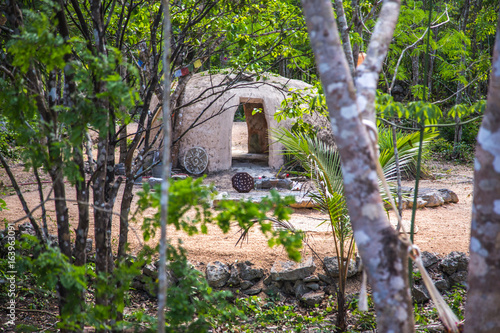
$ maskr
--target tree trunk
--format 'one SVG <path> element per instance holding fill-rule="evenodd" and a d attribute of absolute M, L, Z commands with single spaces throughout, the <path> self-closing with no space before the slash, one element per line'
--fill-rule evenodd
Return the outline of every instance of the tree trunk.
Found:
<path fill-rule="evenodd" d="M 500 332 L 500 241 L 500 151 L 498 143 L 500 142 L 500 71 L 500 21 L 497 27 L 493 60 L 486 109 L 482 124 L 478 134 L 476 151 L 474 191 L 472 213 L 469 273 L 468 277 L 469 289 L 467 298 L 466 311 L 465 332 L 476 333 L 489 333 Z"/>
<path fill-rule="evenodd" d="M 360 66 L 365 66 L 357 82 L 361 82 L 361 90 L 358 97 L 364 104 L 357 103 L 352 79 L 340 43 L 330 0 L 302 0 L 311 44 L 320 73 L 335 138 L 341 157 L 346 199 L 356 242 L 367 271 L 373 294 L 377 315 L 377 324 L 379 332 L 413 332 L 414 328 L 412 310 L 413 310 L 409 288 L 407 272 L 407 248 L 400 240 L 396 232 L 387 219 L 378 188 L 377 177 L 373 147 L 359 115 L 358 107 L 362 109 L 371 120 L 374 107 L 371 94 L 375 94 L 378 75 L 390 43 L 399 11 L 399 1 L 385 1 L 376 27 L 372 37 L 375 45 L 370 45 L 365 62 Z"/>
<path fill-rule="evenodd" d="M 355 74 L 355 69 L 356 67 L 354 63 L 352 48 L 351 46 L 348 26 L 347 23 L 343 6 L 343 0 L 335 0 L 335 4 L 337 15 L 337 20 L 340 28 L 340 32 L 342 40 L 342 45 L 352 78 Z"/>
<path fill-rule="evenodd" d="M 460 153 L 458 150 L 458 146 L 462 138 L 462 125 L 460 124 L 461 120 L 457 112 L 454 119 L 456 124 L 455 127 L 454 144 L 453 155 L 455 158 L 459 158 Z M 462 21 L 460 25 L 460 31 L 465 34 L 466 30 L 469 12 L 469 0 L 465 0 L 464 4 L 464 8 Z M 464 91 L 464 83 L 459 80 L 457 87 L 457 94 L 456 103 L 457 105 L 462 103 Z M 462 53 L 460 62 L 463 69 L 460 74 L 460 76 L 465 76 L 466 58 Z M 466 45 L 463 45 L 463 52 L 466 53 Z"/>

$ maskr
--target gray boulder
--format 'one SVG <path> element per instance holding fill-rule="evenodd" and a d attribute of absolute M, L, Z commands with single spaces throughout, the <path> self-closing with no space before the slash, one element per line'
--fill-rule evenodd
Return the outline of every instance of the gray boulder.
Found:
<path fill-rule="evenodd" d="M 230 271 L 230 276 L 226 284 L 231 287 L 236 287 L 240 285 L 241 281 L 238 268 L 237 269 L 236 265 L 232 265 Z"/>
<path fill-rule="evenodd" d="M 466 285 L 467 281 L 467 271 L 458 271 L 450 276 L 449 279 L 451 285 Z"/>
<path fill-rule="evenodd" d="M 436 254 L 428 252 L 429 251 L 424 251 L 422 252 L 421 253 L 421 257 L 424 267 L 427 268 L 437 263 L 438 263 L 439 260 Z"/>
<path fill-rule="evenodd" d="M 240 284 L 240 289 L 245 290 L 253 286 L 254 284 L 253 282 L 246 280 L 242 280 Z"/>
<path fill-rule="evenodd" d="M 301 280 L 313 274 L 316 269 L 316 266 L 313 260 L 312 255 L 300 263 L 298 263 L 291 261 L 276 261 L 271 269 L 271 276 L 274 281 L 290 281 Z"/>
<path fill-rule="evenodd" d="M 439 266 L 440 270 L 449 275 L 451 275 L 459 271 L 463 271 L 467 270 L 469 259 L 464 252 L 453 251 L 446 256 L 440 263 Z"/>
<path fill-rule="evenodd" d="M 208 284 L 212 287 L 216 288 L 220 288 L 224 286 L 228 280 L 230 276 L 230 272 L 228 266 L 218 261 L 215 261 L 208 264 L 206 270 L 206 277 Z"/>
<path fill-rule="evenodd" d="M 458 197 L 456 193 L 450 190 L 446 189 L 439 189 L 438 191 L 443 199 L 445 203 L 450 203 L 448 202 L 454 203 L 458 203 L 459 201 Z"/>
<path fill-rule="evenodd" d="M 248 261 L 244 262 L 242 262 L 237 265 L 240 272 L 240 277 L 244 280 L 248 280 L 252 281 L 253 280 L 260 279 L 264 276 L 262 268 L 252 268 L 252 263 Z"/>
<path fill-rule="evenodd" d="M 425 286 L 418 285 L 414 285 L 412 288 L 412 294 L 413 298 L 416 303 L 420 304 L 424 303 L 430 299 L 430 296 Z"/>
<path fill-rule="evenodd" d="M 445 291 L 449 289 L 450 287 L 450 283 L 445 279 L 441 279 L 434 282 L 435 287 L 440 291 Z"/>
<path fill-rule="evenodd" d="M 421 196 L 421 199 L 427 202 L 426 207 L 436 207 L 444 205 L 444 201 L 440 194 L 440 192 L 436 191 L 431 191 Z"/>
<path fill-rule="evenodd" d="M 339 277 L 340 273 L 339 274 L 339 269 L 337 257 L 326 257 L 325 256 L 324 261 L 325 268 L 329 274 L 333 277 Z M 357 265 L 355 260 L 351 259 L 349 262 L 347 277 L 351 277 L 358 273 Z"/>
<path fill-rule="evenodd" d="M 309 292 L 311 290 L 303 283 L 304 282 L 299 280 L 295 282 L 294 287 L 294 293 L 296 298 L 300 298 L 305 294 Z"/>

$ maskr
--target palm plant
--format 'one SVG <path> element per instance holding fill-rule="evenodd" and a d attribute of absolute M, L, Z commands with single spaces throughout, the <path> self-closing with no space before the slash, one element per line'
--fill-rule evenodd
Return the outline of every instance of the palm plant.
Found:
<path fill-rule="evenodd" d="M 306 174 L 314 182 L 317 192 L 309 195 L 329 218 L 329 221 L 333 236 L 339 270 L 339 279 L 337 291 L 337 303 L 338 307 L 337 326 L 342 331 L 346 329 L 345 316 L 347 308 L 345 304 L 345 288 L 350 261 L 353 256 L 355 244 L 344 195 L 340 158 L 335 146 L 330 145 L 318 139 L 314 134 L 288 130 L 281 128 L 273 132 L 273 137 L 285 147 L 284 154 L 298 161 L 304 169 Z M 387 180 L 392 179 L 396 176 L 396 167 L 392 136 L 387 135 L 391 131 L 383 131 L 379 141 L 380 151 L 380 162 Z M 414 164 L 416 154 L 418 153 L 419 137 L 412 134 L 406 135 L 400 134 L 397 143 L 401 168 L 407 168 Z M 425 137 L 424 143 L 428 142 L 436 135 L 430 132 Z"/>

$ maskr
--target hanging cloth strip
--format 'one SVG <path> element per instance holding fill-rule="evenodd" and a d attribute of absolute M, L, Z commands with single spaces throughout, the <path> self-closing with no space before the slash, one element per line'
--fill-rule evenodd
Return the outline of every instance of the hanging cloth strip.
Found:
<path fill-rule="evenodd" d="M 374 157 L 378 175 L 382 182 L 385 191 L 388 197 L 392 208 L 396 214 L 398 222 L 398 229 L 403 231 L 399 236 L 402 243 L 408 246 L 408 253 L 410 257 L 415 263 L 422 276 L 425 285 L 438 311 L 441 320 L 449 332 L 458 333 L 458 328 L 459 320 L 442 297 L 434 285 L 422 262 L 420 249 L 409 240 L 404 229 L 402 222 L 402 218 L 397 209 L 393 198 L 391 194 L 381 166 L 378 157 L 378 132 L 375 124 L 371 121 L 364 119 L 363 122 L 368 131 L 368 135 L 372 143 L 371 148 Z M 363 278 L 360 292 L 359 311 L 367 311 L 368 309 L 366 286 L 366 273 L 363 268 Z"/>

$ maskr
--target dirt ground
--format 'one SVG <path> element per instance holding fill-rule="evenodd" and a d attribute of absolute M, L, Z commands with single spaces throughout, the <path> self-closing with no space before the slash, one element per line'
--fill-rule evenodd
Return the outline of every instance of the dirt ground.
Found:
<path fill-rule="evenodd" d="M 427 163 L 427 167 L 432 173 L 435 179 L 421 180 L 420 187 L 438 189 L 445 188 L 453 191 L 459 196 L 459 203 L 449 204 L 436 208 L 425 208 L 417 210 L 416 223 L 418 230 L 415 236 L 415 242 L 424 250 L 444 255 L 452 251 L 468 252 L 473 184 L 473 177 L 472 167 L 432 161 Z M 229 263 L 237 261 L 250 260 L 258 266 L 269 269 L 276 260 L 286 260 L 287 256 L 283 248 L 268 248 L 266 239 L 257 228 L 252 230 L 248 241 L 241 246 L 234 246 L 239 236 L 238 230 L 233 228 L 225 235 L 215 226 L 210 226 L 208 234 L 189 237 L 171 227 L 167 228 L 169 240 L 182 240 L 192 262 L 203 266 L 212 261 L 217 260 Z M 325 229 L 316 227 L 327 217 L 314 209 L 294 209 L 291 221 L 303 230 L 308 230 L 308 241 L 322 257 L 335 254 L 332 237 Z M 25 223 L 26 219 L 19 221 L 25 214 L 4 169 L 0 169 L 0 196 L 7 204 L 8 210 L 0 211 L 0 220 L 11 222 Z M 205 183 L 214 183 L 220 192 L 237 193 L 231 187 L 230 179 L 235 172 L 243 170 L 254 170 L 254 176 L 260 174 L 273 174 L 267 169 L 247 163 L 245 164 L 234 164 L 232 170 L 207 176 Z M 34 176 L 19 163 L 11 166 L 23 191 L 25 199 L 30 209 L 34 209 L 40 202 Z M 246 123 L 236 123 L 233 127 L 233 150 L 244 151 L 246 146 Z M 129 234 L 130 247 L 132 254 L 136 254 L 142 246 L 140 219 L 130 225 L 132 230 Z M 49 217 L 49 232 L 56 235 L 55 212 L 52 200 L 47 206 Z M 68 206 L 72 231 L 77 225 L 77 203 L 70 201 Z M 119 218 L 115 215 L 112 234 L 113 244 L 117 245 Z M 67 183 L 66 193 L 68 199 L 76 199 L 74 189 Z M 46 197 L 51 189 L 48 175 L 44 175 L 42 180 L 46 181 L 44 192 Z M 411 216 L 411 210 L 404 210 L 403 218 L 409 220 Z M 114 205 L 117 212 L 121 203 L 121 194 Z M 404 181 L 402 185 L 414 187 L 414 181 Z M 93 238 L 93 223 L 92 215 L 89 236 Z M 311 255 L 310 250 L 305 246 L 303 256 Z M 142 188 L 137 185 L 133 192 L 138 192 Z M 40 208 L 33 215 L 40 217 Z"/>

